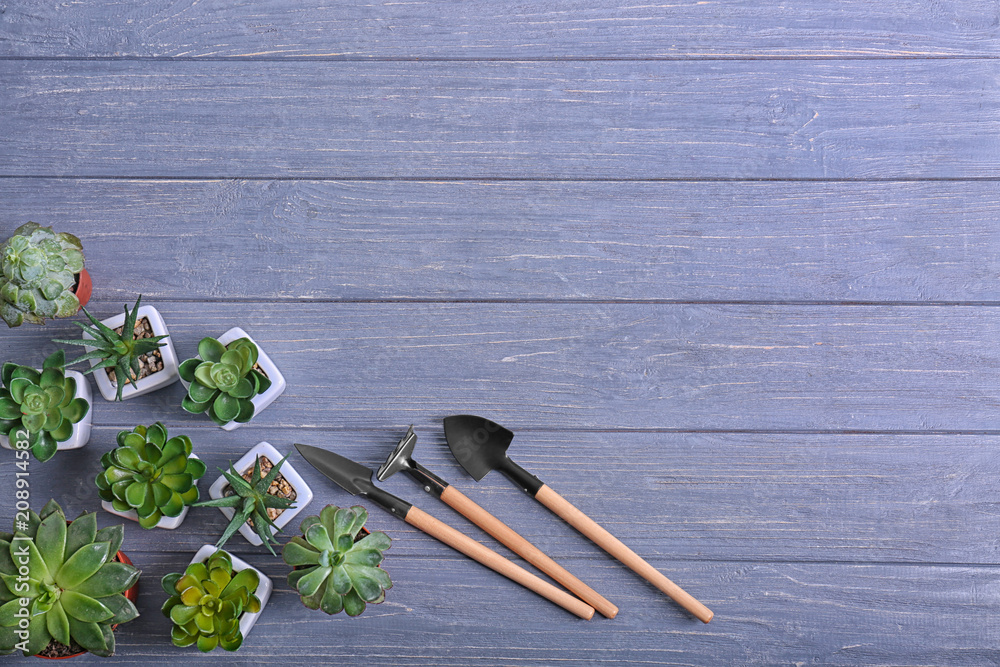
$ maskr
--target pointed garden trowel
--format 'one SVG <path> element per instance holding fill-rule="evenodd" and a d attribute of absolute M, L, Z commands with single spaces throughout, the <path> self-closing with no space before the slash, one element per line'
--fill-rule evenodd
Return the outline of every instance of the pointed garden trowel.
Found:
<path fill-rule="evenodd" d="M 474 415 L 457 415 L 444 418 L 445 436 L 450 449 L 467 472 L 478 481 L 492 470 L 497 469 L 526 492 L 562 518 L 592 541 L 670 597 L 704 623 L 712 620 L 713 612 L 649 564 L 607 531 L 538 479 L 509 458 L 506 453 L 514 434 L 496 423 Z"/>
<path fill-rule="evenodd" d="M 442 479 L 415 461 L 411 456 L 418 437 L 411 426 L 384 464 L 378 470 L 376 476 L 379 481 L 384 481 L 396 472 L 403 471 L 423 487 L 424 491 L 437 497 L 516 553 L 545 573 L 607 617 L 612 619 L 617 614 L 618 608 L 565 569 L 504 523 Z"/>
<path fill-rule="evenodd" d="M 405 501 L 378 488 L 372 481 L 372 471 L 357 463 L 327 450 L 296 443 L 295 448 L 315 468 L 352 495 L 362 495 L 399 518 L 482 564 L 524 586 L 578 616 L 589 620 L 595 614 L 592 607 L 534 575 L 499 554 Z"/>

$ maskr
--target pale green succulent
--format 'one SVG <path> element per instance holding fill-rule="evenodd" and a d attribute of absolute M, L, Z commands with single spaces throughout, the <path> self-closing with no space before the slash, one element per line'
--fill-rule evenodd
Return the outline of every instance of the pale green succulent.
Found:
<path fill-rule="evenodd" d="M 22 650 L 25 655 L 34 655 L 45 649 L 52 639 L 67 646 L 74 642 L 96 655 L 106 657 L 114 654 L 115 642 L 112 626 L 132 620 L 140 614 L 125 594 L 138 580 L 141 572 L 130 564 L 115 561 L 124 533 L 123 525 L 118 525 L 98 530 L 95 512 L 84 514 L 68 525 L 63 510 L 53 499 L 37 514 L 29 510 L 27 521 L 16 520 L 14 534 L 0 532 L 0 653 L 11 653 L 21 641 L 27 641 Z M 25 635 L 21 635 L 19 610 L 28 608 L 30 614 Z"/>
<path fill-rule="evenodd" d="M 198 348 L 199 357 L 186 360 L 179 365 L 179 374 L 184 381 L 190 383 L 187 394 L 182 401 L 183 409 L 194 414 L 207 413 L 215 423 L 221 426 L 233 421 L 244 423 L 251 420 L 256 410 L 251 398 L 269 389 L 272 383 L 265 375 L 254 368 L 259 354 L 257 346 L 248 338 L 241 338 L 224 345 L 214 338 L 206 337 L 200 341 Z"/>
<path fill-rule="evenodd" d="M 350 616 L 360 615 L 366 608 L 366 603 L 377 604 L 384 601 L 386 589 L 393 587 L 389 575 L 378 567 L 384 557 L 383 552 L 391 546 L 391 539 L 384 533 L 377 530 L 357 540 L 369 515 L 363 507 L 340 508 L 328 504 L 318 516 L 310 516 L 304 519 L 301 525 L 302 536 L 296 536 L 284 546 L 282 554 L 285 563 L 297 567 L 288 576 L 288 583 L 299 592 L 302 603 L 310 609 L 320 609 L 328 614 L 336 614 L 343 610 Z"/>
<path fill-rule="evenodd" d="M 43 227 L 33 222 L 28 222 L 17 229 L 14 233 L 0 248 L 0 317 L 11 327 L 19 326 L 25 321 L 43 325 L 46 318 L 70 317 L 79 311 L 80 303 L 73 291 L 76 283 L 76 275 L 84 269 L 84 257 L 80 240 L 69 233 L 54 233 L 51 227 Z"/>

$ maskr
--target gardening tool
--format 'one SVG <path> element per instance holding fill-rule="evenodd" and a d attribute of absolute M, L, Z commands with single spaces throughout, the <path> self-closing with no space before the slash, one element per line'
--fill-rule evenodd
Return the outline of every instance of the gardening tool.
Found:
<path fill-rule="evenodd" d="M 526 492 L 551 510 L 595 543 L 674 600 L 704 623 L 711 621 L 713 612 L 650 565 L 607 531 L 538 479 L 509 458 L 506 452 L 515 434 L 496 423 L 474 415 L 457 415 L 444 418 L 445 435 L 449 447 L 463 468 L 478 481 L 492 470 L 497 469 Z"/>
<path fill-rule="evenodd" d="M 372 483 L 372 470 L 330 451 L 296 443 L 295 448 L 315 468 L 352 495 L 362 495 L 399 518 L 484 565 L 522 585 L 578 616 L 590 620 L 595 612 L 592 607 L 525 570 L 499 554 L 405 501 L 380 489 Z"/>
<path fill-rule="evenodd" d="M 411 425 L 407 432 L 382 466 L 378 469 L 376 476 L 379 481 L 384 481 L 397 472 L 403 471 L 423 487 L 424 491 L 440 499 L 516 553 L 520 555 L 608 618 L 614 618 L 618 611 L 617 607 L 577 578 L 508 526 L 452 486 L 414 460 L 412 454 L 417 438 Z"/>

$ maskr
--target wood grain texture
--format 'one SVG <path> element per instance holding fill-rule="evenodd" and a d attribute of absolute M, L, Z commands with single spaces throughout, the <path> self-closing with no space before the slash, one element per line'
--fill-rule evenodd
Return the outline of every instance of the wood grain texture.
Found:
<path fill-rule="evenodd" d="M 1000 310 L 994 307 L 814 306 L 631 304 L 315 304 L 149 302 L 161 309 L 181 360 L 195 356 L 198 340 L 239 325 L 255 338 L 282 371 L 290 386 L 277 402 L 254 420 L 260 425 L 383 428 L 387 424 L 437 424 L 447 414 L 484 414 L 513 429 L 532 427 L 585 429 L 924 430 L 976 431 L 996 429 L 998 351 L 981 342 L 1000 338 Z M 133 401 L 94 412 L 96 424 L 127 425 L 154 418 L 185 425 L 202 423 L 204 416 L 179 414 L 183 387 L 176 383 L 148 403 Z M 60 320 L 43 331 L 23 326 L 5 338 L 9 359 L 37 366 L 56 346 L 38 341 L 69 336 L 76 328 Z"/>
<path fill-rule="evenodd" d="M 1000 301 L 1000 239 L 995 230 L 1000 214 L 1000 186 L 995 182 L 655 182 L 423 181 L 139 181 L 0 179 L 0 229 L 6 231 L 29 219 L 70 230 L 85 240 L 88 267 L 99 285 L 94 297 L 107 311 L 140 294 L 151 300 L 251 298 L 261 300 L 636 300 L 955 302 Z M 121 253 L 136 237 L 148 252 Z"/>
<path fill-rule="evenodd" d="M 608 0 L 586 2 L 534 3 L 467 1 L 344 3 L 224 0 L 150 0 L 128 3 L 100 0 L 83 4 L 47 4 L 23 0 L 6 1 L 0 27 L 0 55 L 9 57 L 302 58 L 370 59 L 375 58 L 625 58 L 997 56 L 998 9 L 988 0 L 890 0 L 874 3 L 857 0 L 784 2 L 704 1 L 625 5 Z"/>
<path fill-rule="evenodd" d="M 0 175 L 27 176 L 313 177 L 582 178 L 646 179 L 667 178 L 955 178 L 1000 176 L 1000 85 L 993 60 L 680 62 L 502 62 L 254 63 L 250 68 L 217 62 L 25 61 L 0 61 L 0 111 L 7 138 L 0 152 Z"/>

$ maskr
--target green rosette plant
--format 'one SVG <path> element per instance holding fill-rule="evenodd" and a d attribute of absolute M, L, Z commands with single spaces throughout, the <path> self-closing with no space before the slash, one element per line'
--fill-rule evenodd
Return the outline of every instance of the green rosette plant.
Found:
<path fill-rule="evenodd" d="M 25 321 L 43 325 L 46 318 L 70 317 L 80 310 L 80 303 L 74 292 L 76 277 L 84 268 L 84 257 L 80 240 L 69 233 L 55 233 L 51 228 L 28 222 L 17 229 L 14 233 L 0 248 L 0 315 L 9 327 L 18 327 Z"/>
<path fill-rule="evenodd" d="M 310 516 L 304 519 L 301 525 L 302 536 L 293 537 L 283 548 L 282 555 L 285 562 L 296 568 L 288 576 L 288 583 L 299 592 L 302 603 L 310 609 L 319 609 L 328 614 L 336 614 L 343 610 L 350 616 L 357 616 L 366 610 L 366 604 L 377 604 L 384 601 L 385 593 L 392 585 L 389 575 L 377 566 L 383 561 L 384 553 L 391 545 L 391 539 L 384 533 L 377 530 L 357 540 L 368 517 L 367 511 L 361 505 L 345 509 L 328 504 L 318 516 Z"/>
<path fill-rule="evenodd" d="M 183 573 L 173 573 L 163 576 L 161 584 L 169 596 L 161 610 L 173 623 L 171 634 L 173 644 L 182 647 L 197 644 L 199 651 L 208 652 L 219 646 L 228 651 L 238 651 L 243 641 L 239 620 L 244 612 L 257 613 L 261 608 L 260 600 L 254 595 L 260 583 L 259 575 L 253 569 L 247 568 L 234 574 L 232 560 L 227 552 L 219 550 L 209 557 L 205 563 L 191 563 Z"/>
<path fill-rule="evenodd" d="M 49 356 L 44 362 L 42 371 L 9 362 L 4 364 L 0 374 L 4 386 L 0 390 L 0 434 L 7 436 L 22 430 L 27 433 L 30 448 L 36 459 L 43 462 L 48 460 L 57 452 L 58 443 L 66 441 L 72 436 L 74 426 L 86 416 L 90 406 L 84 398 L 76 398 L 76 381 L 64 374 L 65 356 L 61 350 Z"/>
<path fill-rule="evenodd" d="M 261 469 L 260 456 L 256 457 L 251 479 L 257 482 L 248 483 L 231 465 L 228 472 L 220 469 L 233 491 L 233 495 L 192 504 L 192 507 L 204 507 L 233 508 L 235 513 L 215 547 L 222 548 L 228 540 L 245 523 L 249 520 L 256 533 L 272 555 L 276 555 L 271 545 L 278 543 L 271 528 L 281 531 L 268 516 L 268 508 L 284 510 L 296 507 L 293 500 L 269 494 L 268 490 L 272 482 L 276 479 L 280 468 L 287 459 L 287 455 L 272 467 L 266 476 L 261 477 Z"/>
<path fill-rule="evenodd" d="M 116 401 L 121 401 L 124 387 L 129 383 L 134 386 L 140 372 L 139 358 L 166 344 L 161 341 L 169 336 L 163 335 L 136 339 L 134 330 L 141 301 L 141 294 L 131 312 L 125 307 L 125 321 L 120 335 L 94 317 L 83 307 L 82 310 L 88 319 L 93 323 L 93 327 L 77 322 L 73 323 L 94 338 L 80 340 L 56 339 L 52 342 L 96 348 L 65 364 L 68 366 L 92 359 L 102 360 L 82 373 L 86 375 L 100 369 L 113 368 L 115 372 L 117 390 Z"/>
<path fill-rule="evenodd" d="M 186 360 L 179 366 L 179 373 L 182 379 L 189 384 L 188 391 L 182 402 L 182 406 L 186 411 L 196 414 L 207 413 L 215 423 L 221 426 L 233 421 L 244 423 L 253 419 L 255 408 L 251 399 L 269 388 L 272 384 L 265 375 L 254 368 L 259 354 L 257 346 L 248 338 L 237 339 L 225 346 L 214 338 L 206 337 L 200 341 L 198 348 L 199 357 Z"/>
<path fill-rule="evenodd" d="M 118 432 L 117 448 L 104 454 L 100 462 L 104 469 L 95 479 L 101 499 L 112 503 L 115 510 L 123 512 L 133 510 L 137 513 L 139 523 L 143 528 L 152 529 L 164 517 L 177 517 L 186 506 L 198 501 L 199 493 L 196 483 L 206 472 L 205 463 L 192 457 L 192 440 L 184 434 L 168 438 L 168 430 L 160 421 L 148 427 L 139 425 L 132 430 Z"/>
<path fill-rule="evenodd" d="M 95 655 L 107 657 L 114 653 L 115 641 L 112 626 L 132 620 L 140 614 L 125 594 L 138 580 L 141 572 L 131 565 L 115 561 L 124 533 L 123 525 L 119 525 L 97 530 L 96 513 L 85 513 L 68 525 L 63 509 L 53 499 L 37 514 L 29 510 L 27 521 L 15 520 L 14 534 L 0 532 L 0 652 L 9 653 L 20 647 L 25 655 L 34 655 L 44 650 L 52 639 L 66 646 L 76 643 Z M 27 629 L 20 625 L 22 609 L 28 609 Z"/>

